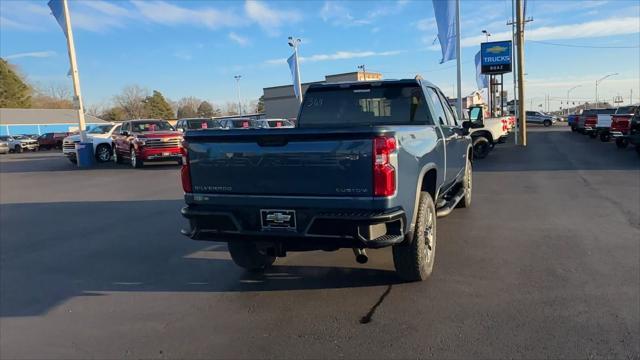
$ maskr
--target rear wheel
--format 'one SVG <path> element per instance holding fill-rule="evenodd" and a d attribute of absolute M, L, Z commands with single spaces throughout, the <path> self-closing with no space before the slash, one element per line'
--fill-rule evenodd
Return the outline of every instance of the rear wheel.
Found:
<path fill-rule="evenodd" d="M 275 262 L 276 258 L 267 254 L 265 250 L 262 250 L 257 247 L 256 243 L 249 241 L 241 241 L 228 242 L 228 247 L 231 257 L 235 264 L 249 271 L 261 271 L 269 267 Z"/>
<path fill-rule="evenodd" d="M 471 203 L 472 193 L 472 184 L 473 186 L 472 177 L 472 165 L 471 160 L 467 158 L 464 177 L 462 185 L 463 186 L 464 196 L 460 201 L 456 207 L 462 208 L 466 208 L 470 207 Z"/>
<path fill-rule="evenodd" d="M 112 158 L 115 164 L 120 164 L 122 163 L 122 159 L 121 158 L 118 154 L 115 145 L 113 145 L 112 148 Z"/>
<path fill-rule="evenodd" d="M 616 146 L 621 149 L 623 149 L 627 147 L 628 145 L 629 144 L 627 139 L 622 138 L 618 138 L 617 140 L 616 138 Z"/>
<path fill-rule="evenodd" d="M 576 126 L 572 125 L 571 127 L 571 131 L 574 132 L 578 131 L 577 130 Z"/>
<path fill-rule="evenodd" d="M 21 146 L 19 145 L 15 145 L 14 150 L 15 153 L 21 153 L 23 150 Z"/>
<path fill-rule="evenodd" d="M 594 131 L 590 131 L 588 134 L 590 138 L 596 139 L 595 138 L 597 137 L 597 133 Z"/>
<path fill-rule="evenodd" d="M 611 137 L 610 133 L 606 132 L 602 132 L 600 135 L 600 140 L 603 142 L 609 142 Z"/>
<path fill-rule="evenodd" d="M 543 123 L 544 127 L 550 127 L 552 124 L 553 123 L 549 120 L 544 120 Z"/>
<path fill-rule="evenodd" d="M 413 237 L 409 243 L 394 245 L 392 249 L 395 269 L 399 277 L 407 281 L 422 281 L 427 279 L 431 275 L 433 268 L 435 256 L 436 242 L 436 213 L 433 200 L 429 192 L 421 192 L 417 216 L 417 222 L 414 229 Z"/>
<path fill-rule="evenodd" d="M 474 158 L 478 159 L 482 159 L 486 158 L 491 148 L 490 145 L 489 141 L 486 137 L 482 136 L 477 136 L 473 141 L 473 154 Z"/>

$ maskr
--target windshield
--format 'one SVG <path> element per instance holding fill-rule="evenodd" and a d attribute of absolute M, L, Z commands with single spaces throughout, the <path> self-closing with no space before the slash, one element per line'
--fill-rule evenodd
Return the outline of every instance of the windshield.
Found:
<path fill-rule="evenodd" d="M 109 132 L 114 125 L 108 124 L 110 125 L 102 125 L 96 126 L 89 131 L 88 130 L 88 134 L 105 134 Z"/>
<path fill-rule="evenodd" d="M 619 107 L 615 114 L 633 114 L 635 111 L 636 106 L 626 106 L 624 107 Z"/>
<path fill-rule="evenodd" d="M 135 121 L 131 123 L 132 128 L 132 132 L 145 132 L 166 131 L 174 131 L 173 127 L 166 121 Z"/>
<path fill-rule="evenodd" d="M 188 120 L 187 123 L 187 128 L 191 130 L 204 129 L 217 129 L 221 127 L 219 123 L 215 120 L 211 119 L 194 119 L 192 120 Z"/>
<path fill-rule="evenodd" d="M 336 126 L 344 127 L 357 126 L 371 126 L 387 124 L 405 125 L 414 124 L 433 124 L 421 89 L 417 84 L 388 83 L 380 85 L 370 84 L 354 85 L 347 87 L 338 86 L 311 88 L 307 91 L 300 111 L 299 127 L 313 127 Z"/>
<path fill-rule="evenodd" d="M 27 136 L 23 135 L 16 135 L 12 137 L 15 139 L 22 140 L 26 139 L 30 139 Z"/>

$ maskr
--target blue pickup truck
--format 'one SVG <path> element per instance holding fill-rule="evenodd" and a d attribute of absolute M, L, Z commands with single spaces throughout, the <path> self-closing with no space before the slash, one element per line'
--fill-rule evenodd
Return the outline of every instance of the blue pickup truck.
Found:
<path fill-rule="evenodd" d="M 194 240 L 227 241 L 230 254 L 235 264 L 252 271 L 263 270 L 289 251 L 334 250 L 352 248 L 359 263 L 368 261 L 365 249 L 391 246 L 397 274 L 406 281 L 418 281 L 428 278 L 433 268 L 436 245 L 436 218 L 447 215 L 456 207 L 468 207 L 471 203 L 472 178 L 470 124 L 459 120 L 440 90 L 428 81 L 417 79 L 327 84 L 314 84 L 309 87 L 300 108 L 297 127 L 290 129 L 211 130 L 189 131 L 185 132 L 181 175 L 186 205 L 181 211 L 191 225 L 181 232 Z"/>

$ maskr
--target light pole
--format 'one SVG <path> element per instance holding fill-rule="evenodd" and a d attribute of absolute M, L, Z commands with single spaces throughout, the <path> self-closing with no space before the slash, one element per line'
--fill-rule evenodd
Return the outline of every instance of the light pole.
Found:
<path fill-rule="evenodd" d="M 485 34 L 485 42 L 488 42 L 489 38 L 492 34 L 487 31 L 488 30 L 482 30 L 482 33 Z"/>
<path fill-rule="evenodd" d="M 571 88 L 567 91 L 567 117 L 569 114 L 569 108 L 570 92 L 579 87 L 581 87 L 581 85 L 577 85 Z"/>
<path fill-rule="evenodd" d="M 301 41 L 299 38 L 288 37 L 288 44 L 294 49 L 295 59 L 295 69 L 296 73 L 295 76 L 296 80 L 294 86 L 297 87 L 299 96 L 299 102 L 302 103 L 302 90 L 301 86 L 299 66 L 298 59 L 298 48 Z"/>
<path fill-rule="evenodd" d="M 240 89 L 239 82 L 242 77 L 242 75 L 235 75 L 234 78 L 236 81 L 237 98 L 238 106 L 238 115 L 242 115 L 242 110 L 240 94 Z"/>
<path fill-rule="evenodd" d="M 597 79 L 595 83 L 596 99 L 595 109 L 599 108 L 598 89 L 598 87 L 599 83 L 600 83 L 607 78 L 613 76 L 618 75 L 618 73 L 614 73 L 607 75 L 598 80 Z"/>

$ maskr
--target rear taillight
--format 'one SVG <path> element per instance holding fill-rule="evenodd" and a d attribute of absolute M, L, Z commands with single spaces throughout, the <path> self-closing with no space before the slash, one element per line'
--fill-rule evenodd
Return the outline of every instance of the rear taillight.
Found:
<path fill-rule="evenodd" d="M 185 193 L 192 193 L 192 185 L 190 173 L 190 169 L 188 152 L 187 143 L 183 142 L 181 149 L 182 158 L 181 175 L 181 180 L 183 189 Z"/>
<path fill-rule="evenodd" d="M 397 146 L 396 139 L 393 137 L 378 137 L 374 139 L 373 146 L 374 159 L 373 160 L 373 180 L 374 196 L 390 196 L 396 193 L 396 170 L 391 163 L 391 155 L 396 152 Z"/>

